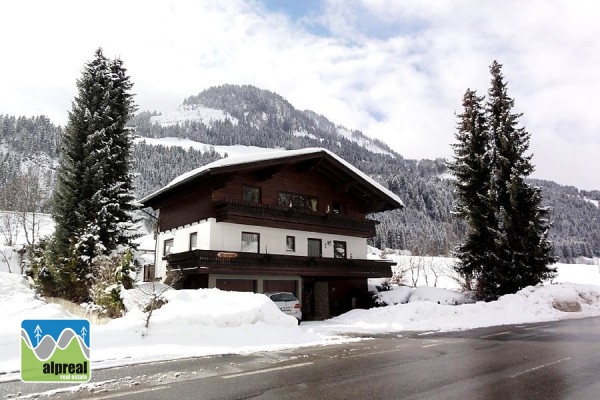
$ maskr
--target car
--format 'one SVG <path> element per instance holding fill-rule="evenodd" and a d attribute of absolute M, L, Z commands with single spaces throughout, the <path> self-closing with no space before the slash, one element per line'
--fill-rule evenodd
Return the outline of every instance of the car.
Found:
<path fill-rule="evenodd" d="M 274 302 L 281 311 L 296 318 L 299 325 L 302 320 L 302 314 L 301 305 L 299 301 L 293 293 L 289 292 L 271 292 L 264 294 L 268 297 Z"/>

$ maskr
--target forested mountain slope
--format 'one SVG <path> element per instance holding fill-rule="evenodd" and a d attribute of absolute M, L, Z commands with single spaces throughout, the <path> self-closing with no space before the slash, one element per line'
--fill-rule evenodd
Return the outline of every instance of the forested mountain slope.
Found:
<path fill-rule="evenodd" d="M 323 147 L 334 152 L 362 170 L 400 196 L 406 205 L 404 210 L 378 214 L 373 217 L 380 221 L 373 244 L 380 248 L 406 249 L 418 254 L 448 255 L 459 241 L 465 230 L 464 224 L 452 217 L 453 193 L 451 182 L 446 178 L 445 160 L 406 160 L 380 141 L 368 138 L 358 131 L 353 131 L 333 123 L 315 112 L 298 110 L 277 94 L 250 86 L 224 85 L 208 89 L 186 99 L 178 110 L 162 114 L 141 111 L 129 124 L 136 127 L 136 134 L 142 138 L 171 138 L 188 139 L 214 146 L 244 145 L 271 148 L 297 149 L 307 147 Z M 580 256 L 600 256 L 600 191 L 584 191 L 547 181 L 532 181 L 543 189 L 544 204 L 551 207 L 554 224 L 551 234 L 556 254 L 564 260 L 571 260 Z M 27 164 L 24 160 L 35 158 L 56 159 L 59 152 L 58 141 L 62 128 L 52 125 L 46 117 L 26 119 L 0 115 L 0 140 L 2 151 L 0 155 L 0 184 L 4 184 Z M 138 196 L 142 197 L 158 189 L 180 174 L 225 156 L 208 146 L 208 150 L 202 150 L 172 146 L 158 146 L 138 141 L 133 153 L 133 166 L 138 175 L 136 183 Z"/>

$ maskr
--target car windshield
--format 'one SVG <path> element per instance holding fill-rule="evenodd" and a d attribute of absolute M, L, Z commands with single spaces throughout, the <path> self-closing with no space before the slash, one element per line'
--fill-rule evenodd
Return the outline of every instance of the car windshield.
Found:
<path fill-rule="evenodd" d="M 295 296 L 291 293 L 277 293 L 270 295 L 271 300 L 274 301 L 295 301 L 297 300 Z"/>

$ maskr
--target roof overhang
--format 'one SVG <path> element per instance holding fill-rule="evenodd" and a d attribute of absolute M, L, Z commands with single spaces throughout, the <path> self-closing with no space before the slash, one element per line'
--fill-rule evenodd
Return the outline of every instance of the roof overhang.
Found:
<path fill-rule="evenodd" d="M 262 175 L 262 179 L 267 179 L 279 170 L 283 166 L 292 165 L 300 172 L 314 170 L 323 175 L 331 178 L 336 182 L 336 190 L 344 193 L 351 192 L 356 196 L 360 197 L 367 206 L 366 212 L 371 213 L 403 208 L 403 203 L 397 196 L 349 163 L 328 150 L 320 148 L 311 148 L 301 150 L 279 151 L 230 157 L 219 160 L 179 176 L 166 186 L 139 201 L 145 206 L 157 209 L 174 194 L 196 185 L 221 182 L 234 174 L 255 171 Z"/>

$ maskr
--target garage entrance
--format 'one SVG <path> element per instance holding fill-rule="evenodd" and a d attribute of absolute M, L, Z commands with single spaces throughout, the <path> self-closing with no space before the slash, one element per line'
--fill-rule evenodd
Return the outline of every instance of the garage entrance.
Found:
<path fill-rule="evenodd" d="M 268 292 L 289 292 L 293 293 L 298 298 L 297 287 L 297 280 L 263 280 L 263 292 L 267 293 Z"/>
<path fill-rule="evenodd" d="M 256 280 L 242 279 L 216 279 L 216 287 L 219 289 L 228 291 L 251 292 L 256 292 Z"/>

